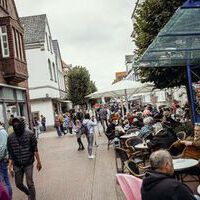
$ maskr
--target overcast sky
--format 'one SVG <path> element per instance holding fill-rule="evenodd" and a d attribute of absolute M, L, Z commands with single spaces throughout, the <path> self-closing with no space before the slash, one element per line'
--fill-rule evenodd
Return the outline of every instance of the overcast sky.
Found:
<path fill-rule="evenodd" d="M 81 65 L 87 68 L 91 74 L 91 78 L 95 81 L 98 88 L 103 88 L 110 84 L 114 79 L 115 72 L 125 70 L 125 55 L 133 53 L 133 44 L 130 37 L 132 30 L 131 16 L 134 6 L 135 0 L 30 0 L 15 0 L 18 11 L 20 17 L 23 16 L 42 14 L 46 13 L 48 18 L 49 23 L 53 39 L 58 39 L 63 60 L 68 64 L 77 65 Z"/>

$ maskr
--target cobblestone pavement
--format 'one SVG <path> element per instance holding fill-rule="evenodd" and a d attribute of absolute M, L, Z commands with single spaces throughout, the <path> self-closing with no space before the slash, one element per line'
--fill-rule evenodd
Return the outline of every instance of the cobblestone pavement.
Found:
<path fill-rule="evenodd" d="M 87 158 L 87 151 L 78 152 L 77 149 L 76 136 L 68 135 L 58 138 L 55 132 L 49 132 L 44 134 L 40 135 L 39 144 L 39 149 L 43 166 L 43 168 L 41 172 L 34 171 L 34 177 L 37 195 L 37 200 L 122 200 L 124 198 L 119 188 L 116 184 L 115 173 L 116 175 L 116 170 L 114 157 L 114 153 L 112 148 L 108 151 L 107 149 L 105 136 L 101 137 L 96 137 L 99 145 L 98 147 L 94 147 L 94 150 L 96 157 L 93 161 Z M 12 179 L 13 193 L 13 200 L 27 200 L 26 196 L 14 186 L 14 182 Z M 82 139 L 86 148 L 86 138 Z"/>

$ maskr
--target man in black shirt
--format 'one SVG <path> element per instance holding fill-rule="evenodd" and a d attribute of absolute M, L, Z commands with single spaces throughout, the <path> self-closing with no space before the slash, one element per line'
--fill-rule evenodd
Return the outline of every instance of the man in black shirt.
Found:
<path fill-rule="evenodd" d="M 147 172 L 145 177 L 143 180 L 142 189 L 141 187 L 142 200 L 196 200 L 190 188 L 186 185 L 172 178 L 174 171 L 172 160 L 172 158 L 168 151 L 163 150 L 159 150 L 151 154 L 150 159 L 151 171 Z"/>

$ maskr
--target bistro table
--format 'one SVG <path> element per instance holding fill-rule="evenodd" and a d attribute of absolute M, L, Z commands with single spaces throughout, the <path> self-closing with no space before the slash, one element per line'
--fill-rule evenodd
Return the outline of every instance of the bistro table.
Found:
<path fill-rule="evenodd" d="M 143 150 L 148 149 L 148 147 L 146 143 L 140 143 L 136 145 L 135 144 L 134 148 Z"/>
<path fill-rule="evenodd" d="M 197 191 L 200 196 L 200 185 L 199 186 L 198 184 Z"/>
<path fill-rule="evenodd" d="M 128 139 L 132 137 L 138 136 L 139 132 L 137 130 L 136 132 L 129 134 L 124 135 L 119 138 L 121 139 Z"/>
<path fill-rule="evenodd" d="M 178 159 L 173 159 L 173 164 L 175 172 L 176 171 L 181 171 L 195 166 L 198 165 L 199 161 L 194 159 L 188 159 L 180 158 Z"/>

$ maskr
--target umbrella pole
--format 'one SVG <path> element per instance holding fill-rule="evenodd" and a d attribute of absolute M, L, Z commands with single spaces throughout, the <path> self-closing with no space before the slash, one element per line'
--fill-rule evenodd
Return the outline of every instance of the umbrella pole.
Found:
<path fill-rule="evenodd" d="M 122 112 L 123 119 L 124 118 L 124 114 L 123 103 L 123 98 L 121 98 L 121 102 Z"/>
<path fill-rule="evenodd" d="M 127 90 L 125 88 L 125 96 L 126 106 L 126 110 L 128 114 L 129 112 L 128 99 Z"/>

